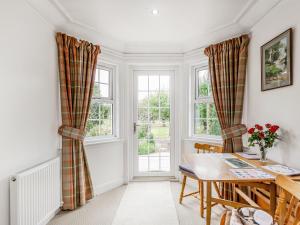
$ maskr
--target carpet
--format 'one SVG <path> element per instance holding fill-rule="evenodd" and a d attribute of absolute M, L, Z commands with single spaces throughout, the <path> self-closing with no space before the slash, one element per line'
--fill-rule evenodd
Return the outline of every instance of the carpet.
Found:
<path fill-rule="evenodd" d="M 178 219 L 174 202 L 172 196 L 170 185 L 170 182 L 131 182 L 128 186 L 122 199 L 112 224 L 115 225 L 179 225 Z"/>

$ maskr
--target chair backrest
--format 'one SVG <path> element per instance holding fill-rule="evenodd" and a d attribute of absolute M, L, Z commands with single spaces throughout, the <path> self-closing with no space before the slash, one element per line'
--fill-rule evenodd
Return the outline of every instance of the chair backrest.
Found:
<path fill-rule="evenodd" d="M 280 225 L 300 225 L 300 183 L 294 181 L 288 177 L 280 175 L 276 177 L 276 183 L 279 188 L 280 188 L 280 192 L 277 206 L 275 216 L 275 221 Z"/>
<path fill-rule="evenodd" d="M 223 152 L 223 148 L 224 147 L 215 145 L 207 144 L 195 143 L 195 145 L 194 146 L 198 154 L 199 153 L 213 153 L 211 152 L 217 153 L 221 153 Z"/>

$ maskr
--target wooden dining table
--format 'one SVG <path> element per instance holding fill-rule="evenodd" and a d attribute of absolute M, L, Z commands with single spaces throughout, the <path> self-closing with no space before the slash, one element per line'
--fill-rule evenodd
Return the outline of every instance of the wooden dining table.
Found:
<path fill-rule="evenodd" d="M 266 190 L 270 193 L 270 197 L 269 214 L 274 215 L 276 207 L 276 189 L 275 178 L 277 174 L 262 168 L 262 166 L 275 164 L 279 164 L 272 161 L 262 162 L 259 160 L 251 160 L 244 158 L 238 154 L 228 153 L 217 153 L 195 154 L 191 153 L 191 154 L 184 155 L 184 161 L 189 164 L 192 169 L 196 175 L 198 179 L 206 183 L 206 225 L 210 225 L 211 221 L 211 209 L 213 204 L 219 204 L 227 206 L 236 207 L 259 207 L 254 201 L 239 189 L 238 193 L 247 203 L 242 203 L 234 201 L 218 198 L 212 196 L 212 182 L 222 182 L 234 184 L 241 186 L 244 186 L 258 188 Z M 249 164 L 254 168 L 258 168 L 272 175 L 272 178 L 240 178 L 235 175 L 232 171 L 233 167 L 224 160 L 228 158 L 232 157 L 240 159 L 245 162 Z M 295 179 L 300 181 L 300 176 L 296 176 Z"/>

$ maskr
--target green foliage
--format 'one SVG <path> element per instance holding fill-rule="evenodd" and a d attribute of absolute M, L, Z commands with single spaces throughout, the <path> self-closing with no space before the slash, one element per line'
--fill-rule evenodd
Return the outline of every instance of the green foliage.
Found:
<path fill-rule="evenodd" d="M 152 94 L 148 97 L 150 98 L 145 98 L 140 101 L 139 102 L 138 117 L 139 121 L 147 121 L 148 119 L 148 110 L 147 112 L 148 104 L 148 99 L 149 101 L 149 120 L 154 122 L 155 121 L 159 120 L 159 111 L 160 111 L 160 117 L 161 121 L 165 122 L 169 121 L 170 117 L 169 102 L 169 95 L 164 92 L 160 92 L 162 93 L 158 93 Z M 159 110 L 159 106 L 160 106 L 160 110 Z"/>
<path fill-rule="evenodd" d="M 152 142 L 152 143 L 143 142 L 139 144 L 138 150 L 138 154 L 141 155 L 147 155 L 155 152 L 155 143 Z M 149 154 L 148 151 L 148 147 L 149 149 Z"/>
<path fill-rule="evenodd" d="M 261 148 L 269 148 L 273 147 L 274 143 L 278 138 L 279 140 L 279 135 L 268 130 L 263 131 L 259 131 L 257 130 L 253 132 L 248 139 L 249 146 L 255 147 L 253 146 L 257 145 Z M 263 134 L 263 136 L 260 135 Z"/>
<path fill-rule="evenodd" d="M 198 103 L 196 104 L 195 105 L 195 128 L 194 130 L 195 134 L 199 135 L 203 134 L 207 135 L 214 135 L 219 136 L 221 133 L 221 131 L 215 107 L 216 106 L 212 103 Z"/>
<path fill-rule="evenodd" d="M 265 66 L 266 76 L 270 78 L 272 77 L 276 77 L 278 75 L 284 71 L 276 65 L 278 64 L 283 64 L 286 68 L 287 64 L 287 60 L 286 57 L 283 57 L 281 56 L 286 55 L 287 51 L 287 47 L 280 41 L 277 42 L 270 47 L 265 50 Z"/>
<path fill-rule="evenodd" d="M 205 97 L 203 96 L 209 96 L 209 83 L 208 81 L 206 82 L 201 82 L 198 86 L 198 90 L 199 96 Z"/>
<path fill-rule="evenodd" d="M 276 76 L 282 72 L 282 69 L 278 68 L 276 65 L 272 64 L 266 64 L 265 70 L 266 72 L 266 76 L 268 77 L 272 77 Z"/>
<path fill-rule="evenodd" d="M 86 127 L 87 135 L 88 137 L 97 136 L 101 136 L 112 135 L 112 104 L 102 103 L 101 103 L 96 100 L 92 100 L 90 108 L 89 118 L 87 124 L 87 129 Z"/>

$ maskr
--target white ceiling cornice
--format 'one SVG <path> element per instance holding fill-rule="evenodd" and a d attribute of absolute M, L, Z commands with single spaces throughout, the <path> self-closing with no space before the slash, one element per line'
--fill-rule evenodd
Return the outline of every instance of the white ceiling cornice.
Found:
<path fill-rule="evenodd" d="M 190 40 L 185 43 L 143 43 L 144 42 L 138 43 L 127 43 L 109 36 L 102 31 L 97 30 L 95 27 L 81 22 L 72 17 L 71 13 L 61 4 L 59 0 L 27 0 L 45 19 L 55 26 L 57 31 L 67 32 L 79 38 L 86 39 L 95 43 L 99 43 L 102 47 L 106 45 L 106 51 L 116 51 L 123 54 L 136 53 L 166 53 L 170 54 L 179 53 L 192 54 L 193 50 L 197 51 L 199 47 L 218 42 L 238 35 L 242 33 L 246 33 L 250 31 L 251 27 L 255 24 L 280 2 L 282 0 L 249 0 L 236 15 L 231 22 L 223 24 L 211 29 L 209 29 Z"/>

